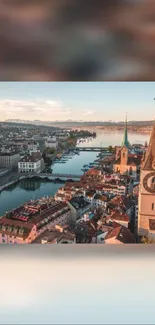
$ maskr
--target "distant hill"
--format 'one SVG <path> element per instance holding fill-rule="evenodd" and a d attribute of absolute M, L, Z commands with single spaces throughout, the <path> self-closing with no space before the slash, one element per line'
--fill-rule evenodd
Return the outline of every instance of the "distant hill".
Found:
<path fill-rule="evenodd" d="M 66 121 L 36 121 L 12 120 L 6 120 L 5 122 L 1 122 L 1 123 L 9 125 L 9 124 L 14 125 L 24 126 L 26 125 L 28 127 L 36 125 L 37 126 L 45 126 L 56 127 L 67 128 L 94 127 L 116 129 L 120 129 L 124 127 L 125 123 L 124 121 L 115 122 L 111 121 L 74 121 L 70 120 Z M 128 128 L 135 131 L 138 130 L 145 131 L 149 131 L 151 127 L 152 127 L 154 122 L 153 120 L 149 121 L 128 121 Z"/>

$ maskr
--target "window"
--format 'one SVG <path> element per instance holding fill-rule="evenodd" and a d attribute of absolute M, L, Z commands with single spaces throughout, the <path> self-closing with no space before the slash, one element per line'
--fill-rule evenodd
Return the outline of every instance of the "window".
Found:
<path fill-rule="evenodd" d="M 152 203 L 152 210 L 154 210 L 154 203 Z"/>

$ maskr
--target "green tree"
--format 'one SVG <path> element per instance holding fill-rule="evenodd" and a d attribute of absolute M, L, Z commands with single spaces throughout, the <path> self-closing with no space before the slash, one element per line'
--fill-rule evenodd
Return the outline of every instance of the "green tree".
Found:
<path fill-rule="evenodd" d="M 50 148 L 48 147 L 46 152 L 49 154 L 54 154 L 56 150 L 54 147 Z"/>

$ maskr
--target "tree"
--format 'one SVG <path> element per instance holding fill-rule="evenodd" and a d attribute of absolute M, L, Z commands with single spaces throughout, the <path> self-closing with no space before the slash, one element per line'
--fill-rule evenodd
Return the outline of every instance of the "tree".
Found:
<path fill-rule="evenodd" d="M 56 150 L 54 147 L 50 148 L 51 147 L 47 147 L 46 152 L 49 154 L 54 154 Z"/>

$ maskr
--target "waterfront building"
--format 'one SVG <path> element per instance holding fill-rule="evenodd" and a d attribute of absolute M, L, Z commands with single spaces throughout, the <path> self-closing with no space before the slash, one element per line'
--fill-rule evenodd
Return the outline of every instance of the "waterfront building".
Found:
<path fill-rule="evenodd" d="M 154 124 L 151 135 L 149 145 L 145 154 L 144 154 L 141 166 L 140 181 L 139 205 L 138 218 L 138 235 L 141 236 L 146 236 L 154 239 L 155 237 L 155 122 Z"/>
<path fill-rule="evenodd" d="M 31 155 L 24 156 L 18 163 L 18 169 L 19 173 L 32 173 L 30 172 L 39 173 L 44 169 L 44 161 L 42 156 L 40 152 L 32 152 Z"/>
<path fill-rule="evenodd" d="M 120 151 L 118 149 L 117 154 L 117 158 L 114 163 L 113 165 L 113 169 L 114 173 L 118 173 L 122 174 L 131 175 L 129 176 L 136 180 L 139 173 L 140 167 L 141 157 L 138 156 L 134 154 L 131 154 L 130 149 L 130 145 L 128 139 L 127 121 L 127 117 L 125 123 L 124 135 L 122 145 Z"/>
<path fill-rule="evenodd" d="M 28 202 L 14 210 L 6 213 L 0 220 L 0 244 L 29 244 L 42 234 L 45 230 L 50 229 L 54 227 L 58 224 L 63 226 L 69 224 L 71 219 L 71 211 L 67 204 L 63 202 L 59 203 L 53 199 L 47 198 L 43 198 L 38 200 Z"/>
<path fill-rule="evenodd" d="M 12 151 L 14 152 L 1 152 L 0 155 L 0 167 L 14 168 L 18 166 L 18 163 L 20 159 L 20 154 L 18 152 Z"/>

